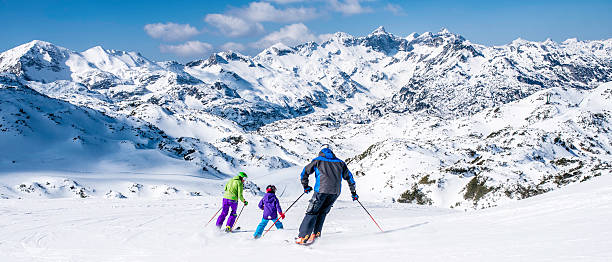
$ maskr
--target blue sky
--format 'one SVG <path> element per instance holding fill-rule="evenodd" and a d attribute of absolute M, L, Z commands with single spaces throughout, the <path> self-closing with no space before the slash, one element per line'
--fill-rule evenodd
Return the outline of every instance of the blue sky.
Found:
<path fill-rule="evenodd" d="M 233 49 L 251 55 L 276 42 L 283 42 L 290 45 L 306 41 L 319 41 L 331 33 L 342 31 L 357 36 L 366 35 L 382 24 L 389 32 L 399 36 L 405 36 L 413 32 L 437 31 L 443 27 L 461 35 L 475 43 L 490 45 L 506 44 L 519 37 L 529 40 L 542 41 L 548 38 L 559 41 L 575 37 L 581 40 L 605 39 L 612 38 L 612 1 L 593 0 L 573 1 L 504 1 L 425 1 L 335 0 L 198 1 L 115 1 L 64 1 L 58 0 L 36 1 L 0 0 L 0 23 L 1 33 L 0 50 L 3 51 L 35 39 L 48 41 L 79 52 L 100 44 L 104 48 L 139 52 L 153 60 L 177 60 L 182 62 L 208 57 L 212 52 Z"/>

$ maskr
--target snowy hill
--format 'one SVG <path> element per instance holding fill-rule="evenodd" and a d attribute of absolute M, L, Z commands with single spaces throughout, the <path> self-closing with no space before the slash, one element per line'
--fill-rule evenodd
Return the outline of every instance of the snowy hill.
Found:
<path fill-rule="evenodd" d="M 64 101 L 47 97 L 14 80 L 3 76 L 0 80 L 0 111 L 2 115 L 0 126 L 1 130 L 0 142 L 3 146 L 0 169 L 5 172 L 13 170 L 54 170 L 77 171 L 114 170 L 128 171 L 164 168 L 167 164 L 173 168 L 196 174 L 201 173 L 193 166 L 207 167 L 211 164 L 218 162 L 224 164 L 232 159 L 219 151 L 213 145 L 190 138 L 176 138 L 169 136 L 163 131 L 152 125 L 139 119 L 125 116 L 114 118 L 100 112 L 68 103 Z M 213 170 L 202 174 L 208 176 L 210 172 L 217 177 L 222 174 Z M 191 168 L 185 165 L 185 160 L 195 162 Z"/>
<path fill-rule="evenodd" d="M 340 32 L 321 43 L 306 43 L 291 47 L 277 43 L 253 57 L 233 52 L 223 52 L 183 65 L 172 61 L 154 62 L 137 53 L 105 49 L 99 46 L 78 53 L 43 41 L 33 41 L 0 53 L 2 127 L 0 146 L 7 149 L 0 160 L 0 170 L 14 174 L 32 170 L 65 171 L 67 177 L 84 170 L 95 173 L 122 172 L 180 174 L 208 178 L 221 178 L 241 170 L 261 174 L 303 165 L 314 156 L 321 143 L 332 144 L 336 153 L 346 159 L 356 176 L 361 194 L 372 200 L 409 202 L 447 207 L 472 208 L 486 207 L 543 193 L 565 185 L 610 173 L 610 84 L 600 85 L 612 80 L 612 40 L 591 41 L 533 42 L 518 39 L 507 45 L 490 47 L 475 44 L 447 30 L 397 37 L 380 27 L 367 36 L 357 37 Z M 29 193 L 17 189 L 22 182 L 5 180 L 5 195 L 27 198 Z M 113 190 L 125 194 L 125 186 Z"/>
<path fill-rule="evenodd" d="M 520 199 L 543 193 L 574 182 L 586 181 L 595 176 L 610 174 L 612 167 L 612 140 L 611 132 L 612 94 L 612 84 L 607 84 L 590 91 L 554 88 L 539 92 L 522 100 L 486 110 L 470 117 L 464 117 L 449 121 L 437 118 L 406 115 L 390 117 L 372 125 L 378 127 L 364 128 L 347 136 L 375 136 L 383 138 L 369 146 L 364 152 L 349 160 L 350 167 L 360 173 L 372 190 L 382 195 L 387 191 L 395 191 L 399 201 L 455 207 L 473 205 L 483 207 L 494 206 L 502 199 Z M 405 122 L 409 123 L 401 133 L 376 133 L 377 129 L 392 128 L 389 123 Z"/>

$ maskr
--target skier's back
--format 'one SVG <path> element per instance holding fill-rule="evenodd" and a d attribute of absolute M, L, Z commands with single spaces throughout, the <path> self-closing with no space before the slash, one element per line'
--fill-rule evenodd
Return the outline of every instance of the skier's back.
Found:
<path fill-rule="evenodd" d="M 357 200 L 358 196 L 356 192 L 354 179 L 346 164 L 341 160 L 337 158 L 328 146 L 324 146 L 321 150 L 318 157 L 316 158 L 304 168 L 301 174 L 301 182 L 304 188 L 304 193 L 308 193 L 314 189 L 308 185 L 309 181 L 308 176 L 314 172 L 316 175 L 316 179 L 313 196 L 307 209 L 306 214 L 300 226 L 298 238 L 295 243 L 302 244 L 312 243 L 315 237 L 319 237 L 327 214 L 338 197 L 341 191 L 341 183 L 342 179 L 346 180 L 352 195 L 353 200 Z"/>
<path fill-rule="evenodd" d="M 243 172 L 239 172 L 239 174 L 231 179 L 225 186 L 223 199 L 222 206 L 222 211 L 217 220 L 216 225 L 219 228 L 221 228 L 226 217 L 231 207 L 231 212 L 227 221 L 225 230 L 228 232 L 233 228 L 234 223 L 236 219 L 236 211 L 239 199 L 245 206 L 249 203 L 243 198 L 243 187 L 244 181 L 248 176 Z"/>
<path fill-rule="evenodd" d="M 284 219 L 285 215 L 282 211 L 279 201 L 275 194 L 276 192 L 276 187 L 273 185 L 268 185 L 266 189 L 266 193 L 259 203 L 258 207 L 263 210 L 263 215 L 262 219 L 260 223 L 256 229 L 254 234 L 254 238 L 258 238 L 262 236 L 263 231 L 270 220 L 277 220 L 277 213 Z M 283 229 L 283 225 L 280 221 L 276 221 L 275 226 L 279 229 Z"/>

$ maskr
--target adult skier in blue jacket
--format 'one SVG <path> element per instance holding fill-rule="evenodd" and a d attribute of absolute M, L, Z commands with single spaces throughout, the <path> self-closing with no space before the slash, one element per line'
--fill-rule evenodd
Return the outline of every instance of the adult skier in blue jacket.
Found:
<path fill-rule="evenodd" d="M 353 201 L 357 200 L 358 196 L 356 192 L 354 179 L 346 164 L 341 160 L 336 157 L 328 145 L 324 145 L 320 152 L 318 157 L 312 160 L 303 170 L 301 174 L 301 181 L 305 193 L 309 193 L 313 188 L 309 186 L 309 179 L 310 174 L 314 173 L 316 179 L 314 187 L 315 191 L 307 209 L 306 214 L 300 226 L 298 238 L 296 240 L 296 244 L 310 244 L 314 242 L 315 238 L 320 236 L 324 221 L 332 206 L 340 194 L 341 190 L 341 183 L 342 179 L 347 181 L 352 195 Z"/>

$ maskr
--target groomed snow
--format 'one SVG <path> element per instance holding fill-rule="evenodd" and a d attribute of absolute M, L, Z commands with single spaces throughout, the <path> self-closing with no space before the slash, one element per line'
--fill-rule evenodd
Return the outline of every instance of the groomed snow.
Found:
<path fill-rule="evenodd" d="M 361 199 L 387 232 L 380 233 L 358 204 L 349 200 L 347 189 L 329 214 L 321 240 L 308 248 L 285 242 L 295 236 L 310 194 L 303 197 L 288 213 L 284 222 L 286 229 L 282 231 L 273 230 L 261 240 L 252 240 L 252 233 L 260 219 L 261 213 L 256 207 L 259 197 L 248 194 L 247 198 L 252 204 L 246 207 L 238 221 L 244 232 L 229 234 L 217 232 L 212 224 L 205 228 L 205 224 L 219 207 L 221 195 L 177 199 L 163 198 L 139 198 L 117 199 L 92 198 L 82 199 L 9 199 L 0 201 L 0 252 L 3 261 L 432 261 L 610 261 L 612 257 L 612 226 L 608 221 L 612 214 L 612 176 L 601 176 L 586 182 L 574 184 L 555 191 L 500 207 L 468 212 L 403 204 L 377 204 Z M 300 194 L 298 181 L 292 169 L 253 179 L 261 185 L 274 182 L 278 185 L 289 185 L 281 199 L 284 209 Z"/>

